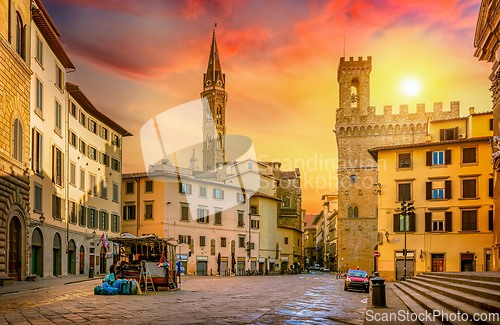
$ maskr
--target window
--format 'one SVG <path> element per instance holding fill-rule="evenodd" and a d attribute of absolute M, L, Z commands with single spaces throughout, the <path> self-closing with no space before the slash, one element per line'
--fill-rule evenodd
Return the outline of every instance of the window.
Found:
<path fill-rule="evenodd" d="M 148 193 L 152 193 L 153 191 L 153 181 L 151 180 L 146 180 L 145 183 L 145 192 Z"/>
<path fill-rule="evenodd" d="M 55 101 L 55 129 L 57 133 L 61 133 L 62 125 L 62 117 L 61 104 L 57 101 Z"/>
<path fill-rule="evenodd" d="M 237 195 L 237 202 L 240 203 L 245 203 L 245 194 L 241 193 L 238 192 Z"/>
<path fill-rule="evenodd" d="M 401 168 L 410 168 L 411 166 L 411 154 L 409 153 L 403 153 L 398 155 L 398 167 Z"/>
<path fill-rule="evenodd" d="M 120 139 L 118 135 L 117 134 L 113 134 L 112 140 L 112 144 L 118 147 L 119 149 L 120 145 Z"/>
<path fill-rule="evenodd" d="M 70 178 L 69 183 L 72 185 L 76 185 L 76 164 L 74 162 L 70 162 Z"/>
<path fill-rule="evenodd" d="M 462 182 L 462 198 L 475 198 L 477 197 L 476 190 L 476 185 L 477 179 L 463 179 Z"/>
<path fill-rule="evenodd" d="M 61 219 L 62 217 L 62 199 L 55 194 L 53 194 L 52 197 L 53 197 L 52 204 L 52 214 L 53 218 L 57 219 Z"/>
<path fill-rule="evenodd" d="M 126 195 L 134 194 L 134 181 L 130 181 L 132 182 L 127 182 L 126 185 Z"/>
<path fill-rule="evenodd" d="M 81 138 L 80 140 L 80 151 L 85 157 L 86 153 L 86 144 Z"/>
<path fill-rule="evenodd" d="M 85 128 L 86 126 L 86 115 L 82 112 L 80 112 L 80 124 L 84 126 Z"/>
<path fill-rule="evenodd" d="M 440 165 L 444 164 L 444 151 L 436 151 L 432 153 L 432 165 Z"/>
<path fill-rule="evenodd" d="M 16 12 L 16 52 L 24 58 L 23 51 L 24 44 L 23 35 L 23 25 L 19 12 Z"/>
<path fill-rule="evenodd" d="M 77 222 L 77 215 L 76 206 L 76 202 L 70 201 L 70 216 L 69 220 L 71 223 L 76 224 Z"/>
<path fill-rule="evenodd" d="M 32 141 L 33 141 L 32 163 L 33 171 L 38 174 L 42 174 L 42 157 L 43 143 L 43 139 L 42 135 L 38 130 L 34 129 L 33 130 L 33 137 Z"/>
<path fill-rule="evenodd" d="M 494 189 L 493 191 L 494 185 L 493 178 L 489 178 L 488 182 L 489 188 L 489 197 L 493 197 L 494 195 Z"/>
<path fill-rule="evenodd" d="M 114 232 L 119 232 L 119 216 L 114 214 L 112 214 L 112 220 L 111 231 Z"/>
<path fill-rule="evenodd" d="M 197 221 L 200 223 L 208 223 L 209 221 L 209 212 L 206 207 L 200 206 L 197 210 Z"/>
<path fill-rule="evenodd" d="M 95 134 L 97 134 L 97 124 L 94 120 L 90 120 L 89 127 L 90 131 Z"/>
<path fill-rule="evenodd" d="M 222 209 L 220 209 L 216 208 L 215 211 L 215 220 L 214 224 L 217 225 L 221 225 L 222 223 Z"/>
<path fill-rule="evenodd" d="M 108 129 L 104 127 L 102 127 L 101 130 L 101 137 L 106 140 L 108 140 Z"/>
<path fill-rule="evenodd" d="M 200 236 L 200 246 L 203 247 L 205 246 L 206 236 Z"/>
<path fill-rule="evenodd" d="M 103 152 L 102 155 L 102 164 L 108 167 L 109 167 L 110 160 L 109 159 L 109 155 Z"/>
<path fill-rule="evenodd" d="M 77 108 L 75 103 L 71 102 L 70 113 L 74 118 L 77 118 Z"/>
<path fill-rule="evenodd" d="M 415 214 L 414 212 L 404 215 L 400 213 L 394 214 L 394 222 L 393 224 L 394 228 L 394 232 L 402 232 L 407 231 L 414 232 L 415 230 Z"/>
<path fill-rule="evenodd" d="M 251 220 L 251 228 L 254 229 L 259 229 L 259 220 Z"/>
<path fill-rule="evenodd" d="M 41 64 L 39 65 L 43 65 L 43 44 L 39 36 L 37 34 L 36 39 L 36 57 L 35 55 L 36 60 Z"/>
<path fill-rule="evenodd" d="M 101 184 L 100 188 L 100 192 L 101 198 L 103 198 L 107 199 L 107 190 L 108 186 L 107 183 L 107 179 L 103 178 L 101 178 L 100 184 Z"/>
<path fill-rule="evenodd" d="M 64 78 L 63 72 L 61 68 L 57 65 L 56 66 L 56 86 L 61 90 L 63 90 Z"/>
<path fill-rule="evenodd" d="M 186 203 L 181 203 L 181 221 L 189 221 L 189 205 Z"/>
<path fill-rule="evenodd" d="M 239 236 L 238 247 L 245 247 L 245 237 L 243 236 Z"/>
<path fill-rule="evenodd" d="M 357 176 L 355 175 L 351 175 L 350 178 L 350 183 L 353 184 L 357 183 Z"/>
<path fill-rule="evenodd" d="M 442 129 L 440 131 L 440 141 L 444 141 L 455 140 L 458 138 L 458 127 L 454 127 L 456 128 Z"/>
<path fill-rule="evenodd" d="M 114 202 L 118 202 L 119 200 L 119 186 L 118 184 L 113 182 L 113 200 Z"/>
<path fill-rule="evenodd" d="M 112 157 L 111 164 L 111 168 L 114 170 L 119 172 L 120 170 L 120 163 L 117 159 L 113 158 Z"/>
<path fill-rule="evenodd" d="M 432 199 L 443 199 L 444 197 L 444 189 L 433 189 L 432 192 Z"/>
<path fill-rule="evenodd" d="M 199 189 L 199 196 L 203 198 L 206 198 L 207 196 L 206 191 L 207 193 L 207 188 L 204 186 L 200 186 Z"/>
<path fill-rule="evenodd" d="M 285 237 L 284 240 L 284 244 L 287 245 L 288 245 L 288 237 Z"/>
<path fill-rule="evenodd" d="M 145 210 L 144 219 L 151 220 L 153 219 L 153 213 L 154 201 L 147 201 L 143 204 L 145 204 Z"/>
<path fill-rule="evenodd" d="M 358 207 L 356 206 L 349 206 L 348 209 L 348 218 L 358 218 Z"/>
<path fill-rule="evenodd" d="M 12 131 L 12 157 L 17 160 L 17 161 L 22 162 L 23 156 L 22 158 L 23 144 L 23 134 L 21 120 L 20 122 L 19 118 L 15 118 L 13 122 Z"/>
<path fill-rule="evenodd" d="M 244 211 L 238 211 L 238 227 L 243 227 L 244 225 Z"/>
<path fill-rule="evenodd" d="M 99 222 L 99 229 L 102 230 L 108 230 L 109 228 L 109 213 L 105 211 L 100 211 Z"/>
<path fill-rule="evenodd" d="M 493 131 L 493 127 L 494 125 L 493 121 L 495 121 L 493 119 L 489 119 L 489 130 L 492 131 Z"/>
<path fill-rule="evenodd" d="M 124 207 L 123 208 L 123 220 L 127 221 L 128 220 L 135 220 L 135 212 L 136 208 L 134 203 L 133 202 L 131 203 L 126 203 Z"/>
<path fill-rule="evenodd" d="M 85 190 L 85 171 L 84 169 L 80 169 L 80 188 L 81 190 Z"/>
<path fill-rule="evenodd" d="M 38 184 L 39 183 L 34 183 L 34 211 L 40 213 L 44 212 L 43 211 L 43 189 L 42 185 Z"/>
<path fill-rule="evenodd" d="M 248 164 L 248 169 L 252 169 L 252 164 L 250 161 Z"/>
<path fill-rule="evenodd" d="M 97 161 L 97 149 L 93 147 L 91 147 L 89 145 L 89 156 L 92 160 Z"/>
<path fill-rule="evenodd" d="M 255 248 L 255 247 L 254 243 L 249 243 L 249 246 L 250 250 L 254 250 Z"/>
<path fill-rule="evenodd" d="M 192 186 L 191 184 L 183 183 L 179 183 L 179 193 L 184 194 L 191 194 L 192 192 Z"/>
<path fill-rule="evenodd" d="M 489 210 L 488 213 L 488 229 L 489 231 L 493 231 L 494 229 L 494 223 L 493 210 Z"/>
<path fill-rule="evenodd" d="M 442 221 L 432 221 L 432 231 L 435 232 L 440 232 L 444 231 L 444 222 Z"/>
<path fill-rule="evenodd" d="M 283 195 L 282 198 L 282 207 L 285 208 L 290 208 L 290 196 L 288 195 Z"/>
<path fill-rule="evenodd" d="M 190 244 L 191 240 L 191 236 L 179 235 L 178 243 L 181 244 Z"/>
<path fill-rule="evenodd" d="M 36 79 L 36 107 L 35 111 L 38 111 L 39 114 L 42 114 L 43 110 L 43 85 L 41 81 L 37 78 Z"/>
<path fill-rule="evenodd" d="M 251 206 L 250 209 L 250 213 L 254 215 L 258 215 L 257 211 L 257 207 L 255 206 Z"/>
<path fill-rule="evenodd" d="M 85 226 L 86 224 L 86 207 L 82 205 L 80 205 L 79 220 L 78 222 L 80 226 Z"/>
<path fill-rule="evenodd" d="M 226 247 L 226 238 L 225 237 L 221 237 L 221 247 Z"/>
<path fill-rule="evenodd" d="M 89 193 L 92 195 L 96 195 L 97 193 L 96 175 L 91 174 L 89 173 L 90 184 Z"/>
<path fill-rule="evenodd" d="M 216 199 L 223 200 L 224 198 L 224 190 L 216 189 L 214 189 L 214 191 L 213 195 L 214 199 Z"/>
<path fill-rule="evenodd" d="M 468 148 L 463 148 L 462 153 L 462 161 L 464 164 L 469 163 L 476 163 L 476 147 L 472 147 Z"/>
<path fill-rule="evenodd" d="M 398 201 L 411 201 L 412 197 L 411 194 L 411 183 L 398 183 Z"/>
<path fill-rule="evenodd" d="M 465 231 L 473 230 L 477 230 L 477 210 L 462 210 L 462 230 Z"/>
<path fill-rule="evenodd" d="M 87 225 L 89 228 L 97 228 L 97 210 L 94 208 L 88 208 L 87 210 L 88 214 Z"/>
<path fill-rule="evenodd" d="M 452 199 L 451 198 L 451 180 L 446 180 L 444 181 L 432 181 L 426 182 L 426 200 Z"/>
<path fill-rule="evenodd" d="M 78 139 L 76 133 L 75 133 L 72 131 L 70 131 L 70 145 L 74 147 L 75 148 L 77 148 L 78 143 Z"/>
<path fill-rule="evenodd" d="M 53 159 L 53 172 L 54 170 L 53 178 L 53 182 L 57 185 L 62 186 L 62 182 L 63 162 L 62 153 L 60 149 L 54 146 L 53 149 L 53 154 L 54 152 Z"/>

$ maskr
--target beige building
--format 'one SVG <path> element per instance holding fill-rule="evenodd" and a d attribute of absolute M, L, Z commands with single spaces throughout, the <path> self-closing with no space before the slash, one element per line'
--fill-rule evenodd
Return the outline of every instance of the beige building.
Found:
<path fill-rule="evenodd" d="M 29 252 L 27 248 L 29 240 L 29 168 L 30 110 L 30 80 L 32 73 L 30 68 L 31 62 L 30 46 L 31 26 L 30 1 L 16 1 L 3 1 L 0 7 L 1 16 L 0 23 L 0 37 L 2 41 L 0 48 L 0 60 L 3 67 L 0 74 L 0 86 L 2 90 L 2 96 L 0 102 L 0 128 L 1 132 L 0 143 L 0 175 L 2 188 L 0 194 L 0 285 L 10 284 L 14 281 L 25 280 L 29 273 Z"/>
<path fill-rule="evenodd" d="M 376 263 L 381 276 L 390 281 L 398 280 L 404 277 L 405 257 L 403 252 L 405 247 L 408 251 L 406 258 L 406 273 L 407 277 L 423 272 L 464 271 L 488 271 L 493 269 L 492 249 L 494 224 L 492 207 L 493 187 L 493 178 L 490 162 L 491 151 L 488 141 L 492 134 L 490 127 L 493 116 L 492 112 L 476 113 L 471 108 L 469 117 L 431 121 L 426 141 L 409 145 L 384 146 L 368 150 L 379 165 L 379 183 L 380 181 L 378 224 L 378 249 L 380 256 Z M 401 212 L 402 201 L 413 203 L 414 211 L 405 215 Z"/>
<path fill-rule="evenodd" d="M 338 150 L 338 205 L 337 230 L 337 269 L 346 269 L 359 267 L 370 272 L 374 269 L 374 254 L 377 243 L 377 194 L 378 175 L 377 166 L 366 149 L 384 145 L 399 145 L 425 142 L 428 119 L 447 119 L 459 117 L 460 106 L 458 102 L 452 102 L 450 111 L 443 111 L 443 103 L 434 103 L 433 112 L 426 112 L 425 104 L 418 104 L 414 112 L 410 112 L 408 105 L 400 105 L 398 114 L 392 114 L 392 106 L 384 106 L 384 113 L 377 116 L 375 107 L 370 106 L 370 75 L 372 68 L 372 58 L 354 60 L 351 56 L 348 61 L 342 56 L 338 65 L 339 107 L 336 111 L 336 120 L 335 131 Z"/>
<path fill-rule="evenodd" d="M 325 262 L 325 267 L 333 271 L 338 271 L 336 256 L 337 256 L 337 232 L 338 200 L 338 196 L 337 192 L 332 192 L 322 196 L 323 206 L 323 214 L 325 217 L 325 222 L 323 223 L 324 243 L 324 254 L 323 259 Z"/>
<path fill-rule="evenodd" d="M 317 214 L 304 214 L 303 223 L 303 251 L 304 261 L 303 263 L 304 267 L 310 267 L 315 265 L 317 260 L 316 247 L 316 226 L 314 222 L 316 218 Z"/>

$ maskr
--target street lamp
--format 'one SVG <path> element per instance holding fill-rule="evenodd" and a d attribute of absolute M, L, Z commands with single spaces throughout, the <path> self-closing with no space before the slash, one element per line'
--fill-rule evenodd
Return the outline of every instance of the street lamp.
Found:
<path fill-rule="evenodd" d="M 407 276 L 406 272 L 407 268 L 406 269 L 407 257 L 407 232 L 409 225 L 409 214 L 414 211 L 413 202 L 409 202 L 403 201 L 401 204 L 402 214 L 404 218 L 404 248 L 403 252 L 404 258 L 404 278 L 402 279 L 406 280 L 406 276 Z"/>

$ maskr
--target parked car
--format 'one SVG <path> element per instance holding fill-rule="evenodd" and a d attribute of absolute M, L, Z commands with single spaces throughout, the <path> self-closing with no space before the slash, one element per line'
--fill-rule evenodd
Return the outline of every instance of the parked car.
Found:
<path fill-rule="evenodd" d="M 346 277 L 344 287 L 344 291 L 346 291 L 350 289 L 355 289 L 364 290 L 368 294 L 369 290 L 370 283 L 367 271 L 358 269 L 350 269 L 347 274 Z"/>
<path fill-rule="evenodd" d="M 314 264 L 314 267 L 311 269 L 316 270 L 320 270 L 320 265 L 318 264 Z"/>
<path fill-rule="evenodd" d="M 321 271 L 325 272 L 329 272 L 330 270 L 329 269 L 325 267 L 321 267 L 320 270 Z"/>

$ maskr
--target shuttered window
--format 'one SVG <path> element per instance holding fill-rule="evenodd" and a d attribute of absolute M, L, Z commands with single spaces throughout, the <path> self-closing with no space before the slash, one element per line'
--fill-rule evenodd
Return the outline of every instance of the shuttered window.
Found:
<path fill-rule="evenodd" d="M 192 194 L 192 186 L 191 184 L 183 183 L 179 183 L 179 193 L 184 194 Z"/>
<path fill-rule="evenodd" d="M 38 110 L 38 113 L 41 114 L 43 110 L 43 85 L 41 81 L 37 78 L 36 81 L 36 110 L 34 111 Z"/>
<path fill-rule="evenodd" d="M 463 231 L 472 230 L 477 230 L 477 210 L 462 210 L 462 229 Z"/>
<path fill-rule="evenodd" d="M 394 232 L 404 232 L 406 227 L 406 231 L 410 232 L 414 232 L 415 230 L 415 212 L 414 214 L 413 212 L 406 215 L 406 219 L 403 215 L 399 213 L 393 215 L 393 228 Z"/>
<path fill-rule="evenodd" d="M 76 185 L 76 164 L 74 162 L 70 162 L 70 176 L 69 183 L 73 185 Z"/>
<path fill-rule="evenodd" d="M 55 101 L 55 128 L 58 133 L 61 133 L 62 127 L 62 111 L 61 104 L 57 101 Z"/>
<path fill-rule="evenodd" d="M 463 163 L 476 163 L 476 147 L 472 147 L 470 148 L 463 148 Z"/>
<path fill-rule="evenodd" d="M 81 226 L 85 226 L 86 224 L 86 216 L 87 212 L 86 211 L 86 207 L 82 205 L 80 206 L 79 219 L 79 225 Z"/>
<path fill-rule="evenodd" d="M 462 179 L 463 198 L 476 198 L 476 179 L 464 179 L 463 181 Z"/>
<path fill-rule="evenodd" d="M 149 180 L 146 180 L 145 183 L 145 192 L 148 193 L 152 193 L 153 191 L 153 181 Z"/>
<path fill-rule="evenodd" d="M 134 194 L 134 183 L 133 181 L 131 182 L 127 182 L 126 185 L 126 193 L 127 195 Z"/>
<path fill-rule="evenodd" d="M 76 203 L 77 202 L 70 201 L 70 217 L 69 221 L 74 224 L 76 224 L 78 220 L 77 219 L 77 213 L 76 208 L 77 210 Z"/>
<path fill-rule="evenodd" d="M 112 226 L 111 231 L 114 232 L 119 232 L 119 216 L 114 214 L 112 216 Z"/>
<path fill-rule="evenodd" d="M 203 247 L 206 245 L 206 236 L 200 236 L 200 246 Z"/>
<path fill-rule="evenodd" d="M 32 167 L 34 172 L 38 174 L 42 174 L 42 158 L 43 142 L 43 138 L 41 133 L 37 130 L 33 129 L 33 136 L 32 143 L 33 141 L 32 158 Z"/>
<path fill-rule="evenodd" d="M 494 219 L 493 210 L 489 210 L 488 213 L 488 229 L 489 231 L 493 231 L 494 229 Z"/>
<path fill-rule="evenodd" d="M 243 227 L 244 225 L 244 211 L 238 211 L 238 227 Z"/>
<path fill-rule="evenodd" d="M 17 160 L 17 161 L 22 162 L 22 155 L 23 147 L 22 143 L 23 135 L 22 125 L 19 119 L 20 118 L 15 118 L 13 122 L 12 131 L 12 157 Z"/>
<path fill-rule="evenodd" d="M 63 156 L 62 152 L 59 148 L 55 147 L 53 147 L 53 154 L 54 152 L 53 161 L 53 180 L 56 185 L 62 186 L 63 170 Z"/>
<path fill-rule="evenodd" d="M 454 128 L 446 129 L 441 129 L 440 132 L 440 141 L 443 141 L 456 140 L 458 136 L 458 127 Z"/>
<path fill-rule="evenodd" d="M 57 219 L 61 219 L 62 217 L 62 199 L 55 194 L 53 194 L 52 197 L 52 214 L 53 218 Z"/>
<path fill-rule="evenodd" d="M 221 237 L 221 247 L 226 247 L 226 238 L 225 237 Z"/>
<path fill-rule="evenodd" d="M 411 154 L 409 153 L 398 154 L 398 164 L 399 168 L 407 168 L 411 167 Z"/>
<path fill-rule="evenodd" d="M 493 131 L 493 127 L 494 125 L 493 121 L 495 120 L 491 119 L 489 121 L 489 130 L 492 131 Z"/>
<path fill-rule="evenodd" d="M 488 182 L 489 184 L 489 197 L 493 197 L 494 195 L 494 185 L 493 178 L 489 178 Z"/>
<path fill-rule="evenodd" d="M 151 200 L 151 202 L 145 202 L 145 210 L 144 219 L 153 219 L 153 210 L 154 204 Z"/>
<path fill-rule="evenodd" d="M 181 220 L 184 221 L 189 221 L 189 205 L 186 203 L 181 203 Z"/>
<path fill-rule="evenodd" d="M 221 225 L 222 223 L 222 210 L 220 209 L 215 209 L 215 225 Z"/>
<path fill-rule="evenodd" d="M 411 183 L 398 183 L 398 201 L 411 201 Z"/>
<path fill-rule="evenodd" d="M 34 186 L 34 208 L 35 212 L 43 213 L 43 188 L 41 184 L 35 183 Z"/>
<path fill-rule="evenodd" d="M 128 220 L 135 220 L 135 213 L 136 208 L 134 204 L 132 203 L 127 203 L 123 208 L 123 220 L 127 221 Z"/>
<path fill-rule="evenodd" d="M 118 184 L 113 182 L 113 201 L 118 202 L 119 200 L 119 186 Z"/>

